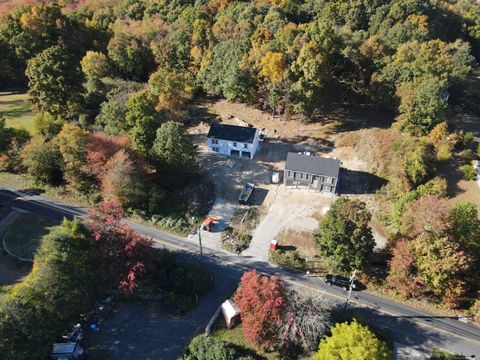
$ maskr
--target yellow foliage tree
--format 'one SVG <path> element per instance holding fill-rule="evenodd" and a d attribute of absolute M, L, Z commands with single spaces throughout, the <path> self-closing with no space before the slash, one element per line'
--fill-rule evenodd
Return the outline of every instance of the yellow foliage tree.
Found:
<path fill-rule="evenodd" d="M 437 124 L 431 131 L 428 136 L 435 148 L 437 157 L 438 160 L 442 161 L 450 159 L 452 155 L 453 141 L 449 138 L 448 127 L 446 120 L 444 122 Z"/>
<path fill-rule="evenodd" d="M 282 53 L 274 52 L 268 52 L 261 58 L 261 70 L 259 75 L 267 79 L 271 82 L 275 84 L 279 83 L 283 80 L 284 76 L 285 68 L 284 57 Z"/>

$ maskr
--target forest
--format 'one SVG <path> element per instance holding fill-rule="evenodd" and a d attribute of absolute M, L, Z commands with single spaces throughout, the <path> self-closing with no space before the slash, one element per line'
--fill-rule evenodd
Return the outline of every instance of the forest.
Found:
<path fill-rule="evenodd" d="M 471 114 L 478 122 L 480 97 L 478 62 L 480 58 L 480 4 L 473 0 L 66 0 L 56 1 L 10 0 L 0 3 L 0 91 L 27 91 L 35 112 L 32 131 L 8 126 L 0 114 L 0 171 L 23 175 L 40 187 L 60 187 L 98 209 L 84 223 L 66 221 L 50 233 L 37 254 L 34 270 L 16 289 L 5 307 L 0 329 L 14 335 L 3 338 L 0 347 L 14 358 L 28 358 L 37 348 L 44 352 L 62 329 L 95 302 L 105 288 L 133 292 L 144 279 L 167 288 L 181 288 L 186 279 L 173 277 L 166 268 L 178 268 L 172 256 L 152 263 L 151 242 L 119 224 L 122 216 L 137 216 L 165 229 L 186 234 L 196 227 L 213 196 L 211 187 L 199 180 L 198 149 L 188 131 L 198 99 L 222 98 L 254 107 L 279 118 L 307 124 L 321 122 L 325 113 L 333 109 L 365 109 L 390 115 L 364 157 L 377 165 L 374 173 L 388 181 L 374 196 L 379 209 L 373 214 L 362 201 L 338 198 L 321 222 L 314 236 L 319 252 L 339 274 L 361 269 L 363 283 L 378 282 L 401 299 L 425 299 L 444 309 L 460 309 L 479 322 L 480 316 L 480 223 L 474 203 L 449 203 L 446 181 L 437 170 L 459 154 L 469 161 L 462 170 L 470 181 L 477 177 L 470 160 L 479 159 L 480 149 L 473 133 L 454 128 L 451 114 Z M 372 264 L 375 243 L 369 223 L 373 217 L 381 222 L 389 242 L 381 266 L 383 274 L 377 275 L 378 264 Z M 284 292 L 275 277 L 269 280 L 250 273 L 235 296 L 245 309 L 250 306 L 244 290 L 259 289 L 258 282 L 271 283 L 276 293 Z M 253 312 L 247 321 L 280 322 L 281 306 L 272 312 Z M 51 327 L 39 340 L 32 337 L 23 351 L 25 335 L 44 329 L 30 327 L 54 319 Z M 308 345 L 287 341 L 283 346 L 313 350 L 320 339 L 315 336 Z M 267 341 L 247 329 L 246 336 L 251 343 L 272 347 Z M 212 340 L 194 340 L 189 351 L 202 352 Z M 379 352 L 378 359 L 388 358 L 388 351 L 380 342 L 370 350 Z M 360 153 L 365 139 L 349 139 Z M 153 279 L 147 276 L 152 266 L 160 268 Z M 291 299 L 290 312 L 304 305 Z M 70 284 L 72 268 L 82 268 Z M 199 284 L 203 293 L 211 284 Z M 337 333 L 351 331 L 338 326 Z M 89 296 L 79 301 L 82 290 Z M 367 331 L 353 323 L 359 333 Z M 115 204 L 114 209 L 102 209 L 109 204 Z M 331 345 L 323 338 L 324 348 Z M 323 319 L 325 314 L 312 314 Z"/>

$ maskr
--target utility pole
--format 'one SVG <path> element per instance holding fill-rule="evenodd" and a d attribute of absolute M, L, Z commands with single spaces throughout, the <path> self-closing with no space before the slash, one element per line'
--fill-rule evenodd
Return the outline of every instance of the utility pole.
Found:
<path fill-rule="evenodd" d="M 202 228 L 200 225 L 198 232 L 198 237 L 200 249 L 200 255 L 203 256 L 203 249 L 202 245 L 201 232 Z"/>
<path fill-rule="evenodd" d="M 348 292 L 344 308 L 344 315 L 346 314 L 346 310 L 347 310 L 348 303 L 350 299 L 353 286 L 355 277 L 357 273 L 357 269 L 356 271 L 355 269 L 350 279 L 349 289 Z"/>

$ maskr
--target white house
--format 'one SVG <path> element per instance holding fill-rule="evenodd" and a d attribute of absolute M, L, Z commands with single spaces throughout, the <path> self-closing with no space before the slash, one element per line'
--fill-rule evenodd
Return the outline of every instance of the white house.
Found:
<path fill-rule="evenodd" d="M 224 155 L 234 157 L 248 159 L 252 159 L 257 151 L 259 140 L 259 131 L 255 128 L 221 124 L 212 124 L 208 134 L 208 146 L 211 151 Z"/>

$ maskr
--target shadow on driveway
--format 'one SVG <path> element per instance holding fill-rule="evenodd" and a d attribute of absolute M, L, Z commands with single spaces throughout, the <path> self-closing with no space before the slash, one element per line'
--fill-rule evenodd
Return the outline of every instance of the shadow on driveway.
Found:
<path fill-rule="evenodd" d="M 234 290 L 239 281 L 232 279 L 221 278 L 212 273 L 215 283 L 213 289 L 206 295 L 195 310 L 180 318 L 169 318 L 162 314 L 152 313 L 147 307 L 133 304 L 121 304 L 118 308 L 96 333 L 88 332 L 87 341 L 90 354 L 90 359 L 141 360 L 153 359 L 174 360 L 183 354 L 185 348 L 194 336 L 203 332 L 206 325 L 217 308 Z"/>

